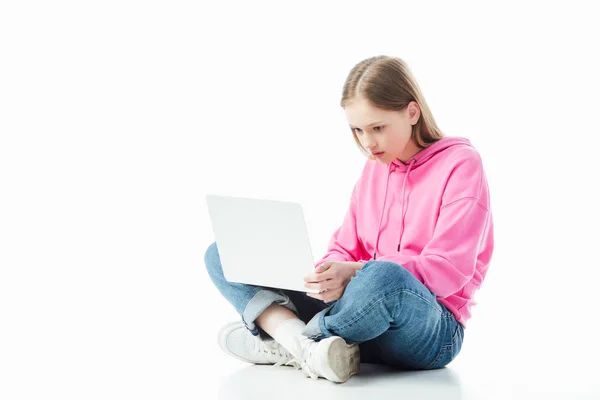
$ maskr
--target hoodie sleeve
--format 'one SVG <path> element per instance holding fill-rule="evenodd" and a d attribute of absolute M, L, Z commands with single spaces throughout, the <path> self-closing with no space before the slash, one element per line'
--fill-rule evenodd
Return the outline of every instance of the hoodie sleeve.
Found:
<path fill-rule="evenodd" d="M 362 254 L 361 247 L 362 246 L 357 235 L 356 223 L 357 195 L 360 189 L 360 185 L 361 179 L 359 179 L 354 186 L 351 197 L 350 204 L 347 210 L 342 224 L 333 234 L 329 242 L 326 254 L 315 264 L 315 268 L 327 261 L 338 261 L 357 262 Z"/>
<path fill-rule="evenodd" d="M 431 291 L 438 297 L 445 298 L 461 290 L 474 276 L 480 253 L 484 251 L 491 252 L 491 248 L 483 249 L 486 245 L 491 246 L 491 233 L 492 225 L 487 184 L 480 164 L 466 162 L 457 167 L 448 180 L 443 200 L 432 238 L 423 249 L 420 255 L 407 255 L 399 253 L 389 256 L 383 256 L 377 259 L 391 261 L 401 265 L 411 272 Z"/>

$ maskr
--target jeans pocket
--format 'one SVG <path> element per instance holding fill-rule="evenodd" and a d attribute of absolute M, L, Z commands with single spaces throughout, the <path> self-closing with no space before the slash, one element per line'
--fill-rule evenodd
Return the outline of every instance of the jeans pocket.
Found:
<path fill-rule="evenodd" d="M 456 325 L 452 338 L 452 344 L 455 345 L 460 341 L 462 341 L 461 336 L 461 329 L 462 325 L 460 323 L 456 323 Z"/>
<path fill-rule="evenodd" d="M 436 358 L 426 369 L 437 369 L 445 367 L 448 364 L 457 356 L 462 346 L 462 343 L 464 332 L 462 325 L 456 321 L 456 326 L 453 332 L 449 343 L 446 342 L 441 348 Z"/>
<path fill-rule="evenodd" d="M 451 357 L 448 361 L 448 363 L 454 359 L 458 354 L 461 350 L 464 336 L 464 330 L 463 326 L 459 323 L 457 321 L 457 326 L 453 335 L 452 342 Z"/>

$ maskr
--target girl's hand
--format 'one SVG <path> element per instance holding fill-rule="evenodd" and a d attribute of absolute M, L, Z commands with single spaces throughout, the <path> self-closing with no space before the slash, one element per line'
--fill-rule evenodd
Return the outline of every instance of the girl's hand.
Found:
<path fill-rule="evenodd" d="M 324 263 L 315 269 L 315 273 L 304 277 L 306 288 L 321 290 L 322 293 L 305 293 L 310 297 L 318 299 L 328 303 L 341 298 L 347 285 L 358 269 L 362 268 L 363 263 L 353 262 L 349 262 L 329 261 Z"/>

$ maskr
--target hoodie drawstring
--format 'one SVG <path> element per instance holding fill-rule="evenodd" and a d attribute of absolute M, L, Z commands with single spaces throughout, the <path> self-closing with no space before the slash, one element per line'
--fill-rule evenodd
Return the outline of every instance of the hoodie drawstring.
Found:
<path fill-rule="evenodd" d="M 405 195 L 406 181 L 413 165 L 416 160 L 413 158 L 410 163 L 407 171 L 405 175 L 402 187 L 402 208 L 401 229 L 399 237 L 399 241 L 397 249 L 397 252 L 401 251 L 400 250 L 401 244 L 401 240 L 404 228 L 405 208 Z"/>
<path fill-rule="evenodd" d="M 405 190 L 407 178 L 416 159 L 412 158 L 407 171 L 404 178 L 402 188 L 402 196 L 401 227 L 399 241 L 397 249 L 398 253 L 400 251 L 401 241 L 402 234 L 404 229 L 405 205 Z M 385 209 L 386 202 L 390 176 L 393 163 L 390 163 L 390 167 L 388 169 L 388 173 L 385 191 L 384 200 L 379 223 L 377 236 L 373 258 L 375 260 L 379 242 L 381 225 Z"/>
<path fill-rule="evenodd" d="M 389 186 L 390 172 L 393 164 L 391 162 L 390 165 L 388 169 L 388 173 L 385 191 L 384 198 L 384 200 L 381 214 L 379 224 L 377 231 L 378 231 L 375 247 L 373 258 L 375 261 L 376 257 L 376 254 L 380 235 L 380 231 L 382 220 L 384 213 L 387 196 L 388 186 Z"/>

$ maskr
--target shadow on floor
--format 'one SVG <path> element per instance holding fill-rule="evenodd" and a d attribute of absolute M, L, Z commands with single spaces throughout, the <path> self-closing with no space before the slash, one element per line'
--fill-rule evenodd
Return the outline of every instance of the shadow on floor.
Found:
<path fill-rule="evenodd" d="M 246 399 L 306 399 L 317 398 L 355 400 L 375 400 L 389 396 L 389 398 L 426 400 L 433 399 L 455 400 L 464 398 L 459 377 L 455 371 L 448 367 L 436 370 L 422 371 L 400 371 L 387 366 L 362 363 L 360 373 L 352 377 L 343 384 L 334 383 L 321 378 L 316 381 L 304 376 L 302 371 L 289 366 L 250 365 L 234 372 L 225 378 L 219 389 L 219 400 Z"/>

